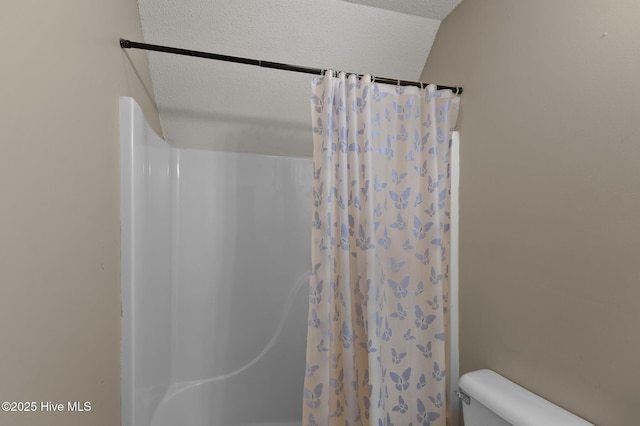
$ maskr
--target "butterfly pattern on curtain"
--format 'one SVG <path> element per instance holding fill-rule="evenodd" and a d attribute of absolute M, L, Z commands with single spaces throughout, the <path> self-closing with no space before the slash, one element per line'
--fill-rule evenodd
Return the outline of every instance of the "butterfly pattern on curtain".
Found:
<path fill-rule="evenodd" d="M 367 75 L 361 79 L 341 73 L 336 78 L 329 73 L 312 81 L 312 107 L 314 154 L 312 225 L 312 275 L 310 283 L 306 373 L 303 400 L 303 425 L 364 425 L 387 426 L 446 425 L 446 404 L 447 309 L 449 286 L 449 178 L 450 142 L 458 111 L 459 99 L 448 90 L 439 91 L 432 85 L 424 89 L 374 84 Z"/>

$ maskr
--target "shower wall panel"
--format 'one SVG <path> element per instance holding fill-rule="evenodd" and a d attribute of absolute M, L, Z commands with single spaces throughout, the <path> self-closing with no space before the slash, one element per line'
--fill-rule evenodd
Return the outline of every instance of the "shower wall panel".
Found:
<path fill-rule="evenodd" d="M 122 98 L 123 134 L 123 208 L 123 425 L 148 426 L 287 425 L 300 424 L 305 352 L 310 235 L 310 186 L 312 170 L 311 160 L 171 148 L 148 128 L 140 111 L 131 99 Z M 127 131 L 127 119 L 134 124 Z"/>
<path fill-rule="evenodd" d="M 171 385 L 171 336 L 169 332 L 171 325 L 171 223 L 172 219 L 171 188 L 173 179 L 171 175 L 172 151 L 148 126 L 141 110 L 132 98 L 120 98 L 121 135 L 121 242 L 122 340 L 121 355 L 122 425 L 150 425 L 153 412 Z"/>

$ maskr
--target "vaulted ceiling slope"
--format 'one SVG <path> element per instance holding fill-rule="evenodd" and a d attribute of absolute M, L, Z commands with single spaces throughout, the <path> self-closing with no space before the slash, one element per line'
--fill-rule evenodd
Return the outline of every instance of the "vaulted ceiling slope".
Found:
<path fill-rule="evenodd" d="M 417 81 L 420 76 L 441 21 L 461 0 L 404 0 L 400 1 L 358 0 L 139 0 L 144 42 L 256 59 Z M 149 51 L 152 83 L 165 138 L 173 146 L 291 156 L 309 156 L 311 152 L 310 89 L 311 75 Z"/>
<path fill-rule="evenodd" d="M 343 0 L 346 1 L 393 11 L 420 16 L 441 21 L 459 4 L 461 0 Z"/>

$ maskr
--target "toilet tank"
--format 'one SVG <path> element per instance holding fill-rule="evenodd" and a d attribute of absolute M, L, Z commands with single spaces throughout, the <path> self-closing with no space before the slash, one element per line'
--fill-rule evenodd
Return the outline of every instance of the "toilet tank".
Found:
<path fill-rule="evenodd" d="M 529 391 L 493 371 L 484 369 L 464 374 L 459 381 L 459 394 L 463 402 L 462 406 L 465 426 L 580 426 L 594 425 Z"/>

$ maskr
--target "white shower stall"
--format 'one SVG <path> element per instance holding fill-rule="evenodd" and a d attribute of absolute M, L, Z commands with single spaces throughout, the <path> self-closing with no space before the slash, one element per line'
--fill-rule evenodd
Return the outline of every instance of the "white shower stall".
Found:
<path fill-rule="evenodd" d="M 142 111 L 132 98 L 120 98 L 121 130 L 122 304 L 122 425 L 127 426 L 197 426 L 260 425 L 281 426 L 300 425 L 306 346 L 310 236 L 312 162 L 310 158 L 294 158 L 173 148 L 154 133 L 146 123 Z"/>

